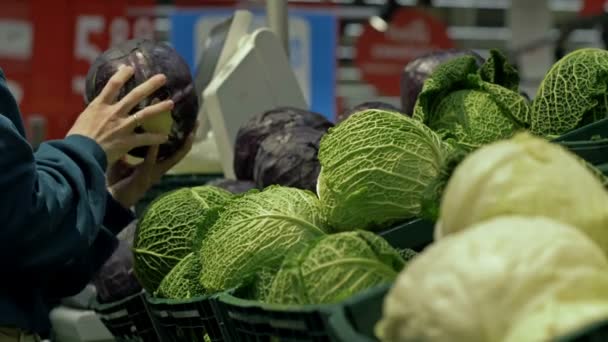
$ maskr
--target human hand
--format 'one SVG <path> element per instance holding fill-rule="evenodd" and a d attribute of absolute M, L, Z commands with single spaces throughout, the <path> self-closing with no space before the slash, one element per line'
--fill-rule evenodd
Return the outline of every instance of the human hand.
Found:
<path fill-rule="evenodd" d="M 163 175 L 181 160 L 191 149 L 194 139 L 196 128 L 186 141 L 183 147 L 170 157 L 162 161 L 157 161 L 158 149 L 158 145 L 152 145 L 149 149 L 144 161 L 137 165 L 133 166 L 121 159 L 109 167 L 106 177 L 110 195 L 125 208 L 129 208 L 136 204 L 154 184 L 158 183 Z"/>
<path fill-rule="evenodd" d="M 130 111 L 142 101 L 151 95 L 166 83 L 166 77 L 162 75 L 156 75 L 150 78 L 127 94 L 119 101 L 117 101 L 121 88 L 133 76 L 134 70 L 131 66 L 123 66 L 111 77 L 101 92 L 87 107 L 79 116 L 67 135 L 83 135 L 96 141 L 105 152 L 108 165 L 112 165 L 134 148 L 142 146 L 158 145 L 164 143 L 168 140 L 168 136 L 162 134 L 148 133 L 135 133 L 135 128 L 140 125 L 146 120 L 171 110 L 174 106 L 173 101 L 168 100 L 148 106 L 130 116 Z"/>

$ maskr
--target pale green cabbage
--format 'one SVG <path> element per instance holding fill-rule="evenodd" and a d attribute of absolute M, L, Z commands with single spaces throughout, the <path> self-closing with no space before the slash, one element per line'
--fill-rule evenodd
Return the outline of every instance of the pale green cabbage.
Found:
<path fill-rule="evenodd" d="M 415 105 L 413 117 L 423 122 L 440 135 L 445 140 L 464 146 L 476 147 L 512 136 L 517 130 L 527 127 L 530 117 L 530 107 L 526 98 L 519 94 L 518 89 L 519 79 L 515 70 L 498 51 L 493 50 L 491 56 L 482 67 L 478 68 L 475 58 L 468 56 L 457 57 L 440 65 L 426 81 Z"/>
<path fill-rule="evenodd" d="M 577 157 L 562 147 L 526 133 L 521 133 L 511 139 L 487 145 L 470 154 L 457 168 L 447 184 L 441 204 L 440 218 L 436 227 L 435 236 L 438 240 L 446 235 L 462 231 L 476 223 L 502 215 L 525 215 L 546 216 L 577 227 L 595 241 L 604 250 L 608 253 L 608 195 L 601 182 Z"/>
<path fill-rule="evenodd" d="M 502 341 L 511 334 L 513 341 L 547 341 L 571 328 L 602 318 L 608 318 L 608 261 L 602 251 L 589 238 L 573 227 L 544 217 L 525 217 L 503 216 L 473 226 L 469 229 L 436 242 L 414 258 L 402 272 L 384 300 L 383 314 L 375 333 L 385 342 L 415 341 L 426 342 L 493 342 Z M 556 304 L 567 306 L 571 311 L 566 314 Z"/>
<path fill-rule="evenodd" d="M 366 110 L 354 114 L 335 127 L 331 128 L 321 141 L 318 157 L 321 164 L 321 170 L 317 185 L 317 191 L 331 226 L 341 231 L 356 229 L 381 229 L 395 222 L 414 217 L 419 214 L 421 195 L 425 188 L 437 175 L 448 148 L 434 132 L 420 122 L 400 114 L 381 110 Z"/>
<path fill-rule="evenodd" d="M 142 286 L 150 293 L 154 293 L 162 280 L 173 268 L 180 261 L 197 247 L 195 241 L 202 238 L 211 225 L 210 218 L 215 216 L 215 211 L 229 201 L 233 196 L 230 192 L 213 186 L 201 186 L 190 188 L 184 188 L 162 195 L 149 205 L 139 221 L 135 235 L 133 248 L 134 254 L 134 268 L 136 276 Z"/>
<path fill-rule="evenodd" d="M 278 268 L 287 252 L 296 245 L 305 243 L 326 233 L 328 229 L 318 198 L 311 192 L 293 188 L 277 186 L 271 186 L 261 192 L 245 195 L 230 202 L 203 240 L 200 252 L 202 270 L 200 281 L 204 288 L 211 292 L 216 292 L 234 288 L 251 283 L 260 270 Z"/>
<path fill-rule="evenodd" d="M 562 134 L 574 129 L 606 117 L 608 113 L 608 51 L 597 48 L 583 48 L 570 53 L 554 64 L 544 78 L 533 101 L 532 110 L 531 131 L 536 134 L 546 136 Z"/>
<path fill-rule="evenodd" d="M 201 270 L 198 254 L 191 252 L 178 263 L 164 278 L 160 284 L 155 294 L 157 297 L 173 299 L 187 299 L 205 295 L 206 292 L 199 281 Z"/>
<path fill-rule="evenodd" d="M 295 250 L 286 257 L 279 271 L 275 277 L 265 301 L 276 304 L 302 305 L 335 303 L 350 297 L 362 291 L 379 285 L 392 283 L 403 267 L 405 263 L 399 252 L 392 247 L 382 237 L 367 231 L 354 231 L 327 235 L 312 242 L 303 248 Z"/>

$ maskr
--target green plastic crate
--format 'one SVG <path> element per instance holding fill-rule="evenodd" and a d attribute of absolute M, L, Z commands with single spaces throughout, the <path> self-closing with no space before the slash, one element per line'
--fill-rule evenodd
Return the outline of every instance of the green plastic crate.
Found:
<path fill-rule="evenodd" d="M 223 178 L 223 174 L 181 174 L 179 175 L 167 175 L 163 176 L 160 182 L 152 187 L 136 205 L 135 210 L 136 216 L 139 218 L 147 206 L 156 198 L 165 193 L 185 187 L 191 187 L 204 185 L 211 181 L 219 178 Z"/>
<path fill-rule="evenodd" d="M 167 340 L 164 334 L 158 323 L 150 314 L 147 304 L 145 290 L 137 294 L 115 302 L 102 304 L 96 303 L 94 309 L 101 321 L 112 334 L 117 342 L 135 341 L 156 342 L 163 342 Z"/>
<path fill-rule="evenodd" d="M 223 322 L 217 317 L 213 302 L 217 300 L 217 296 L 201 297 L 184 300 L 179 300 L 155 298 L 148 295 L 146 298 L 150 313 L 158 323 L 167 341 L 171 342 L 178 341 L 203 342 L 207 341 L 218 342 L 229 341 L 223 336 L 225 335 Z M 206 334 L 209 339 L 204 339 Z"/>
<path fill-rule="evenodd" d="M 381 316 L 382 300 L 391 285 L 387 284 L 358 294 L 340 303 L 323 305 L 292 306 L 268 304 L 239 298 L 235 295 L 226 293 L 220 295 L 217 307 L 218 315 L 226 324 L 229 341 L 284 342 L 365 342 L 374 341 L 373 328 Z M 390 244 L 397 248 L 409 248 L 420 251 L 433 242 L 433 224 L 427 221 L 416 219 L 380 233 Z"/>

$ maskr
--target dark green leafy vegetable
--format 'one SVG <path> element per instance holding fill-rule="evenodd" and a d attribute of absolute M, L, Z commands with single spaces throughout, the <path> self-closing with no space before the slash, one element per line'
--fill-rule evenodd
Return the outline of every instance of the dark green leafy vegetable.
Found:
<path fill-rule="evenodd" d="M 299 305 L 333 303 L 340 301 L 369 288 L 394 281 L 399 273 L 403 269 L 405 262 L 401 255 L 383 239 L 374 233 L 366 231 L 353 231 L 327 235 L 311 242 L 306 246 L 292 251 L 286 258 L 275 278 L 266 299 L 270 303 Z"/>
<path fill-rule="evenodd" d="M 492 55 L 480 69 L 477 65 L 475 58 L 468 56 L 455 58 L 439 66 L 425 83 L 414 110 L 414 118 L 419 119 L 441 135 L 443 139 L 472 148 L 512 136 L 517 130 L 527 127 L 530 117 L 530 107 L 526 98 L 517 91 L 519 80 L 515 69 L 508 64 L 502 54 L 493 50 Z"/>
<path fill-rule="evenodd" d="M 197 253 L 190 253 L 179 262 L 174 267 L 164 278 L 160 284 L 155 294 L 157 297 L 172 299 L 188 299 L 205 295 L 206 293 L 205 289 L 201 286 L 199 280 L 201 271 L 201 267 Z"/>
<path fill-rule="evenodd" d="M 553 65 L 542 81 L 532 105 L 532 112 L 531 131 L 536 134 L 545 136 L 560 135 L 574 129 L 607 117 L 608 113 L 608 51 L 596 48 L 583 48 L 575 51 L 567 55 Z"/>
<path fill-rule="evenodd" d="M 217 216 L 210 216 L 209 214 L 216 215 L 215 210 L 229 201 L 233 195 L 227 191 L 219 188 L 208 186 L 201 186 L 192 188 L 185 188 L 168 193 L 158 198 L 150 204 L 139 220 L 134 243 L 135 269 L 136 276 L 144 288 L 150 293 L 154 293 L 162 280 L 173 268 L 180 261 L 194 249 L 198 249 L 194 242 L 200 241 Z"/>

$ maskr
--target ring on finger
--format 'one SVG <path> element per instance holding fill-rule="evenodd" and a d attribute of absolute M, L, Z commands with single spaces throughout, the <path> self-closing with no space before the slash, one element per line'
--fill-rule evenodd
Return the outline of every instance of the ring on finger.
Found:
<path fill-rule="evenodd" d="M 139 120 L 138 113 L 135 113 L 131 116 L 133 116 L 133 119 L 135 122 L 136 127 L 141 127 L 141 122 Z"/>

